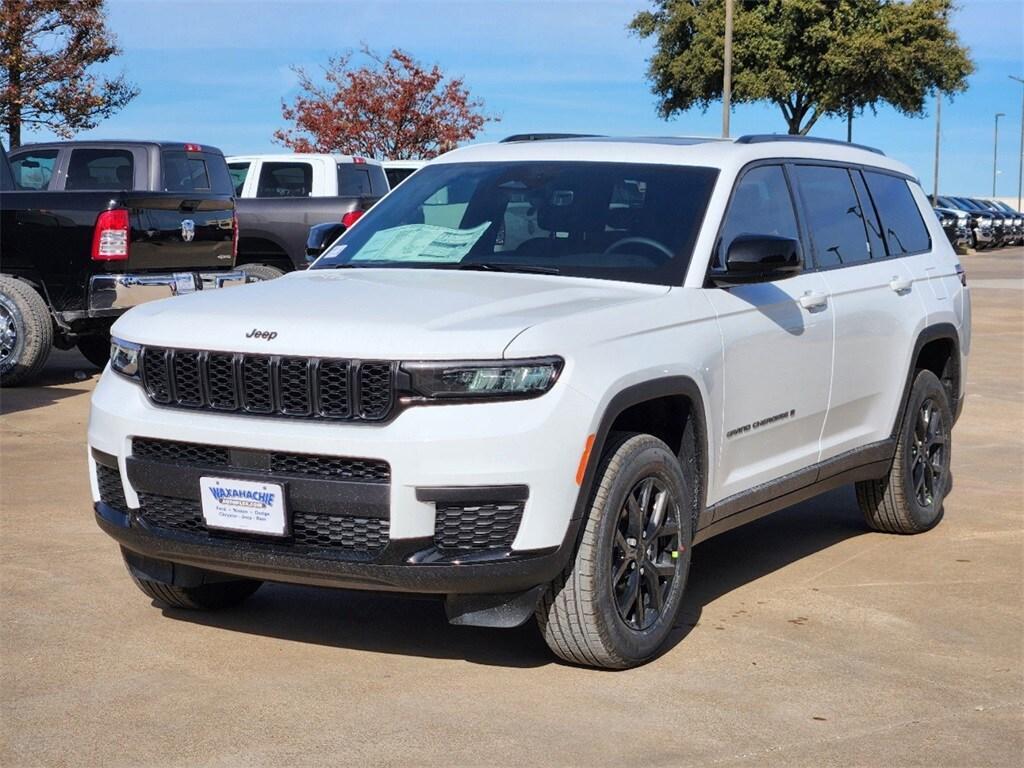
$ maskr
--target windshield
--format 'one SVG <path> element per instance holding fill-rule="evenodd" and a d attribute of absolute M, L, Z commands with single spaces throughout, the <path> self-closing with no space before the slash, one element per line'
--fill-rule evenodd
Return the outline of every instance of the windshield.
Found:
<path fill-rule="evenodd" d="M 314 269 L 374 267 L 429 269 L 468 269 L 533 272 L 667 285 L 681 285 L 718 171 L 710 168 L 589 162 L 488 163 L 429 165 L 407 179 L 313 264 Z"/>

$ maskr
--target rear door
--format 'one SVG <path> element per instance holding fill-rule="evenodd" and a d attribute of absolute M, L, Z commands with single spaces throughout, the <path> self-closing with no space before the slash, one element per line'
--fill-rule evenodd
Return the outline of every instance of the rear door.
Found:
<path fill-rule="evenodd" d="M 809 261 L 801 275 L 773 282 L 709 289 L 705 292 L 716 313 L 722 337 L 724 358 L 719 403 L 721 444 L 716 485 L 708 491 L 710 504 L 817 463 L 820 437 L 828 405 L 833 351 L 833 313 L 825 281 Z M 732 239 L 739 235 L 774 235 L 802 239 L 787 177 L 782 164 L 759 165 L 746 170 L 736 185 L 722 228 L 715 258 L 720 269 Z M 728 515 L 732 510 L 726 505 L 719 515 Z"/>
<path fill-rule="evenodd" d="M 794 173 L 817 262 L 832 298 L 835 321 L 835 354 L 830 404 L 822 433 L 820 459 L 824 461 L 887 438 L 906 373 L 906 359 L 923 312 L 919 287 L 904 258 L 896 258 L 886 243 L 898 236 L 885 233 L 860 169 L 820 164 L 795 164 Z"/>

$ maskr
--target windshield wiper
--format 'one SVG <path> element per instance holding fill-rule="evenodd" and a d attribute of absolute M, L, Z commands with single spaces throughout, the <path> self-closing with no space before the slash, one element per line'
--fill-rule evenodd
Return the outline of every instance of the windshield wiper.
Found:
<path fill-rule="evenodd" d="M 505 263 L 483 262 L 472 262 L 468 263 L 462 263 L 457 267 L 459 270 L 476 271 L 487 271 L 517 273 L 541 274 L 556 275 L 560 274 L 560 270 L 554 267 L 525 264 L 521 265 Z"/>

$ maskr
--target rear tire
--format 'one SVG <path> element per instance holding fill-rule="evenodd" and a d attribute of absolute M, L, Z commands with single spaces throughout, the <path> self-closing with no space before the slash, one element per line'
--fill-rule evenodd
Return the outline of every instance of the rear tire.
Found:
<path fill-rule="evenodd" d="M 580 542 L 572 563 L 549 587 L 535 613 L 541 632 L 552 651 L 569 663 L 620 670 L 640 665 L 654 657 L 671 632 L 680 606 L 689 567 L 692 536 L 691 506 L 693 479 L 685 474 L 679 460 L 664 442 L 647 434 L 618 434 L 604 453 L 595 481 L 596 487 Z"/>
<path fill-rule="evenodd" d="M 916 374 L 900 429 L 896 451 L 890 471 L 883 479 L 858 482 L 856 486 L 857 499 L 869 527 L 877 531 L 900 534 L 923 533 L 938 524 L 942 517 L 944 499 L 951 486 L 950 472 L 952 413 L 947 392 L 936 375 L 927 369 Z"/>
<path fill-rule="evenodd" d="M 284 275 L 284 271 L 276 267 L 264 264 L 254 264 L 239 265 L 238 269 L 246 274 L 250 281 L 266 281 L 275 279 Z"/>
<path fill-rule="evenodd" d="M 217 610 L 236 606 L 244 601 L 258 590 L 263 582 L 256 580 L 240 580 L 208 583 L 195 587 L 180 587 L 138 577 L 132 572 L 131 577 L 140 590 L 150 598 L 168 607 L 190 610 Z"/>
<path fill-rule="evenodd" d="M 111 343 L 109 334 L 105 333 L 99 335 L 85 336 L 78 338 L 76 345 L 81 354 L 92 364 L 100 369 L 104 369 L 110 357 L 110 353 Z"/>
<path fill-rule="evenodd" d="M 0 386 L 7 387 L 30 383 L 39 373 L 49 356 L 53 342 L 53 325 L 49 310 L 41 295 L 28 284 L 16 278 L 0 277 Z"/>

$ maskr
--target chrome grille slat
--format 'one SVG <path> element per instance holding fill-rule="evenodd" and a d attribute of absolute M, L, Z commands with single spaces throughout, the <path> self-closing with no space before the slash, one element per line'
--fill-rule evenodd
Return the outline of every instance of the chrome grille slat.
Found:
<path fill-rule="evenodd" d="M 392 362 L 245 354 L 146 347 L 142 353 L 142 382 L 150 400 L 157 405 L 263 416 L 369 422 L 386 420 L 393 412 L 397 398 L 395 391 L 397 365 Z"/>

